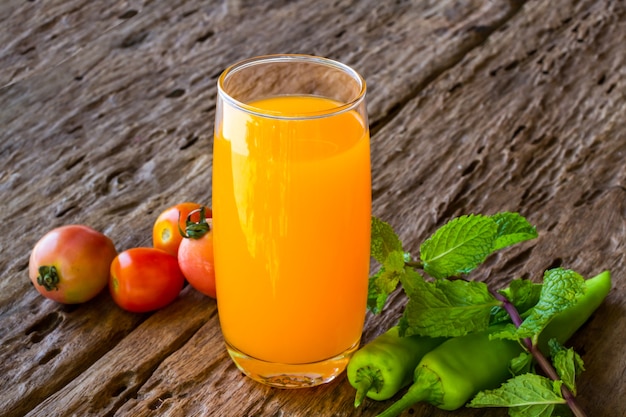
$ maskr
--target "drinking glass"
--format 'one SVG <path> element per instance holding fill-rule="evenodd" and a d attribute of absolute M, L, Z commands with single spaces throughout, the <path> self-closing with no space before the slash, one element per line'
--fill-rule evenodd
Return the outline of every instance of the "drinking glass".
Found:
<path fill-rule="evenodd" d="M 271 55 L 248 59 L 226 69 L 219 78 L 214 141 L 212 189 L 214 252 L 219 319 L 227 350 L 238 368 L 253 379 L 275 387 L 290 388 L 309 387 L 330 381 L 343 371 L 351 355 L 358 347 L 365 318 L 369 269 L 371 206 L 371 180 L 369 133 L 365 100 L 366 85 L 364 79 L 350 67 L 326 58 L 304 55 Z"/>

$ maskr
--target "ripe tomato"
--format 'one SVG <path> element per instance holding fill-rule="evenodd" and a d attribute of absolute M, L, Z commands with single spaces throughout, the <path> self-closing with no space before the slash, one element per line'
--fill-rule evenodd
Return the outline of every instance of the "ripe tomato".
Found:
<path fill-rule="evenodd" d="M 153 247 L 161 249 L 173 255 L 177 256 L 179 246 L 182 239 L 179 229 L 185 230 L 186 220 L 189 213 L 202 207 L 200 204 L 191 202 L 184 202 L 168 208 L 159 215 L 153 226 Z"/>
<path fill-rule="evenodd" d="M 213 252 L 213 236 L 210 229 L 212 224 L 211 218 L 206 220 L 207 230 L 200 238 L 189 237 L 185 237 L 180 244 L 178 255 L 178 262 L 183 274 L 191 286 L 200 292 L 212 298 L 216 298 L 214 261 Z"/>
<path fill-rule="evenodd" d="M 107 236 L 87 226 L 81 225 L 66 225 L 54 229 L 45 234 L 35 245 L 29 260 L 29 276 L 34 286 L 43 296 L 61 303 L 70 304 L 81 303 L 89 300 L 96 296 L 108 284 L 110 264 L 117 254 L 114 244 Z"/>
<path fill-rule="evenodd" d="M 122 252 L 111 263 L 109 286 L 110 292 L 116 304 L 127 311 L 136 312 L 148 312 L 164 307 L 176 299 L 184 285 L 184 278 L 178 264 L 176 257 L 160 249 L 142 247 L 144 248 L 132 248 Z"/>

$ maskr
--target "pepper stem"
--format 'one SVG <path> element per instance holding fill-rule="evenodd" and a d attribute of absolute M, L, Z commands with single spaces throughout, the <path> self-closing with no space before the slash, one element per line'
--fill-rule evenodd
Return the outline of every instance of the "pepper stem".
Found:
<path fill-rule="evenodd" d="M 355 408 L 359 407 L 365 398 L 367 394 L 372 387 L 374 383 L 373 379 L 372 379 L 371 375 L 367 374 L 362 376 L 359 380 L 357 384 L 354 405 Z"/>
<path fill-rule="evenodd" d="M 354 404 L 355 408 L 359 406 L 370 391 L 380 392 L 384 384 L 384 379 L 381 374 L 379 369 L 373 368 L 369 366 L 363 366 L 356 371 L 356 379 L 355 381 L 357 390 Z"/>
<path fill-rule="evenodd" d="M 432 398 L 432 388 L 418 380 L 417 382 L 411 385 L 406 393 L 401 398 L 376 417 L 395 417 L 399 415 L 404 411 L 419 402 L 428 401 Z"/>

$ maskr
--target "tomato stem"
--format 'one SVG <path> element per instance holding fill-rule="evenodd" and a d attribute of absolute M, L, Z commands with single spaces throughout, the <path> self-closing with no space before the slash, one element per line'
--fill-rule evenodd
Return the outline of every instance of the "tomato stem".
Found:
<path fill-rule="evenodd" d="M 58 284 L 60 281 L 59 275 L 55 266 L 44 266 L 39 266 L 38 270 L 37 283 L 45 288 L 47 291 L 58 290 Z"/>
<path fill-rule="evenodd" d="M 180 211 L 179 214 L 179 219 L 178 226 L 180 234 L 185 238 L 199 239 L 209 232 L 211 228 L 207 220 L 206 216 L 205 207 L 201 207 L 201 208 L 193 210 L 189 213 L 186 219 L 186 226 L 184 231 L 180 225 Z M 194 222 L 191 217 L 198 212 L 200 215 L 198 222 Z"/>

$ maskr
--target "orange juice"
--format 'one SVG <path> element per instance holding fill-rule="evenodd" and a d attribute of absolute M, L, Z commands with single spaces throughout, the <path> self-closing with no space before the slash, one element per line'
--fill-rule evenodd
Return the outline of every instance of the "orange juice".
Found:
<path fill-rule="evenodd" d="M 220 110 L 221 118 L 215 129 L 213 177 L 213 225 L 218 307 L 222 331 L 227 344 L 251 357 L 271 363 L 302 364 L 324 361 L 358 345 L 365 316 L 368 283 L 371 206 L 369 135 L 366 121 L 354 110 L 320 117 L 339 105 L 335 101 L 311 96 L 281 96 L 249 103 L 253 111 L 243 111 L 225 103 Z M 274 117 L 279 114 L 290 117 Z"/>

